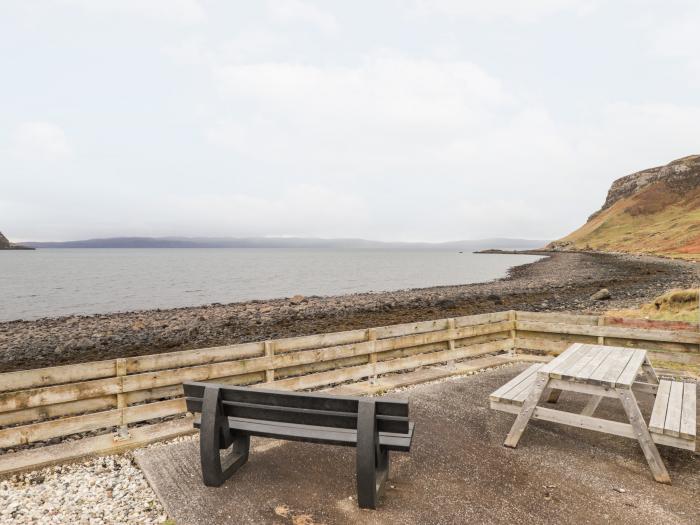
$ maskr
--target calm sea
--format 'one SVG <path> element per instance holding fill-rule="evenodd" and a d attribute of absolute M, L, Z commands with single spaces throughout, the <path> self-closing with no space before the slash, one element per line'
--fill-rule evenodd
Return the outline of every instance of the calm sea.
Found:
<path fill-rule="evenodd" d="M 200 305 L 216 302 L 224 303 L 255 299 L 268 299 L 296 295 L 331 295 L 482 282 L 505 276 L 508 268 L 536 260 L 538 256 L 473 254 L 442 251 L 371 251 L 288 249 L 42 249 L 34 251 L 0 251 L 0 321 L 75 314 L 85 314 Z"/>

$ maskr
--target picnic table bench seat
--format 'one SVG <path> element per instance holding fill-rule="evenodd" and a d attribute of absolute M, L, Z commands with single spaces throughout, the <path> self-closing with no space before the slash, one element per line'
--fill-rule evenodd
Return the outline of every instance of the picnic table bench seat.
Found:
<path fill-rule="evenodd" d="M 331 395 L 318 393 L 302 393 L 194 382 L 185 382 L 183 386 L 188 411 L 202 414 L 195 417 L 194 426 L 200 429 L 200 456 L 204 483 L 208 486 L 220 486 L 249 459 L 250 435 L 287 440 L 357 447 L 356 457 L 358 505 L 362 508 L 375 508 L 389 474 L 389 451 L 409 452 L 415 425 L 408 420 L 408 401 Z M 222 458 L 218 451 L 231 448 L 228 457 Z"/>
<path fill-rule="evenodd" d="M 658 389 L 649 425 L 649 432 L 657 434 L 663 434 L 688 440 L 695 441 L 697 429 L 696 424 L 696 383 L 665 379 L 660 379 Z"/>
<path fill-rule="evenodd" d="M 532 365 L 490 395 L 489 398 L 492 404 L 497 403 L 503 403 L 521 406 L 529 394 L 532 387 L 537 377 L 537 372 L 545 363 L 538 363 Z"/>

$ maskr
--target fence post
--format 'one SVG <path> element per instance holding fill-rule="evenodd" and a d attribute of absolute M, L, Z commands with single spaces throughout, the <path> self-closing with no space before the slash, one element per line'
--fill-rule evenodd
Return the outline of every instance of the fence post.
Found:
<path fill-rule="evenodd" d="M 366 330 L 366 337 L 369 342 L 371 342 L 372 350 L 368 357 L 368 362 L 371 366 L 371 372 L 369 380 L 371 385 L 375 385 L 377 381 L 376 366 L 377 359 L 376 348 L 376 344 L 377 336 L 376 329 L 371 328 Z"/>
<path fill-rule="evenodd" d="M 456 326 L 455 319 L 453 318 L 447 318 L 447 330 L 451 331 L 455 330 Z M 455 350 L 455 341 L 452 333 L 451 335 L 450 333 L 448 341 L 448 350 L 451 351 Z M 456 368 L 455 361 L 454 357 L 448 361 L 447 365 L 448 369 L 453 370 Z"/>
<path fill-rule="evenodd" d="M 509 321 L 513 322 L 513 327 L 510 331 L 511 347 L 509 353 L 510 356 L 515 356 L 516 352 L 517 323 L 517 312 L 514 310 L 509 310 Z"/>
<path fill-rule="evenodd" d="M 600 326 L 604 326 L 605 321 L 604 320 L 604 316 L 599 315 L 597 319 L 597 325 Z M 605 337 L 599 335 L 597 339 L 598 344 L 600 345 L 604 345 L 605 343 Z"/>
<path fill-rule="evenodd" d="M 127 406 L 126 395 L 123 391 L 123 379 L 127 373 L 127 360 L 124 358 L 116 359 L 116 375 L 119 379 L 119 387 L 120 391 L 117 395 L 117 407 L 120 411 L 120 419 L 121 423 L 114 438 L 115 441 L 124 440 L 130 438 L 128 426 L 124 421 L 124 413 Z"/>
<path fill-rule="evenodd" d="M 274 357 L 274 345 L 273 341 L 264 341 L 264 352 L 266 357 Z M 265 370 L 265 381 L 268 383 L 274 382 L 275 378 L 275 369 L 271 364 L 270 367 Z"/>

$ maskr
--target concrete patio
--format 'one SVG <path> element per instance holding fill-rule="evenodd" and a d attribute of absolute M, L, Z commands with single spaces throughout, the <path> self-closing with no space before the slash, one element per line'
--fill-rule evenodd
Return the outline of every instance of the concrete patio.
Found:
<path fill-rule="evenodd" d="M 659 448 L 673 481 L 673 487 L 654 482 L 638 444 L 633 440 L 537 421 L 530 424 L 517 449 L 507 449 L 501 445 L 515 417 L 488 409 L 488 395 L 527 366 L 515 365 L 415 387 L 389 395 L 410 398 L 411 417 L 417 425 L 411 454 L 394 454 L 388 489 L 377 511 L 359 510 L 355 497 L 355 449 L 321 445 L 254 439 L 249 462 L 220 488 L 207 488 L 201 483 L 198 442 L 194 439 L 136 451 L 136 458 L 169 515 L 179 524 L 260 523 L 304 525 L 358 523 L 368 524 L 521 523 L 700 523 L 697 496 L 700 492 L 700 462 L 694 453 L 666 447 Z M 600 415 L 622 421 L 625 414 L 615 401 L 606 398 L 599 408 Z M 559 401 L 561 409 L 581 410 L 586 398 L 566 392 Z M 650 399 L 639 398 L 647 418 L 651 409 Z"/>

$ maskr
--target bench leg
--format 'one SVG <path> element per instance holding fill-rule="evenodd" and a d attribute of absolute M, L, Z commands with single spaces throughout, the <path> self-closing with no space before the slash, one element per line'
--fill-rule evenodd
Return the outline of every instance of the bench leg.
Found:
<path fill-rule="evenodd" d="M 358 504 L 360 508 L 376 509 L 379 498 L 383 493 L 388 476 L 390 463 L 388 450 L 382 449 L 379 445 L 379 438 L 377 429 L 375 409 L 375 401 L 370 399 L 362 399 L 359 401 L 358 416 L 356 470 Z"/>
<path fill-rule="evenodd" d="M 228 425 L 228 420 L 223 411 L 221 406 L 218 387 L 205 387 L 200 428 L 200 456 L 203 481 L 206 486 L 217 487 L 221 485 L 248 460 L 250 440 L 248 435 L 232 435 Z M 223 459 L 219 451 L 231 447 L 230 451 Z"/>
<path fill-rule="evenodd" d="M 515 421 L 503 445 L 511 448 L 517 447 L 518 442 L 524 431 L 549 381 L 548 374 L 539 374 L 534 384 L 530 393 L 524 402 L 522 408 Z"/>
<path fill-rule="evenodd" d="M 652 439 L 642 414 L 638 406 L 637 401 L 631 389 L 616 389 L 625 411 L 634 430 L 645 457 L 656 481 L 662 483 L 671 484 L 671 479 L 659 454 L 656 445 Z"/>

